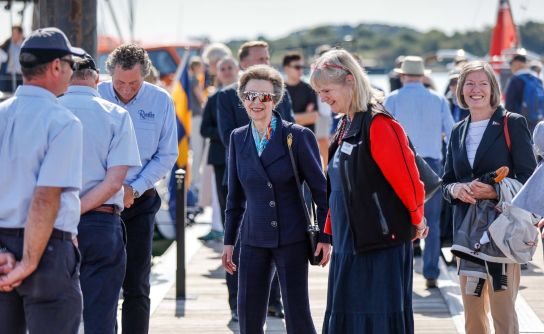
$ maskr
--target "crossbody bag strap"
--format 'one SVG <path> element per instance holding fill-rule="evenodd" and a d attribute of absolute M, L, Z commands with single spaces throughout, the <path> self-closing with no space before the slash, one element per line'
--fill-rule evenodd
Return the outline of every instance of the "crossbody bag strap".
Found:
<path fill-rule="evenodd" d="M 508 126 L 508 121 L 510 113 L 509 111 L 506 111 L 504 118 L 504 125 L 503 129 L 506 142 L 509 151 L 510 153 L 512 149 L 511 145 L 511 141 Z"/>
<path fill-rule="evenodd" d="M 288 134 L 286 139 L 288 150 L 293 171 L 297 185 L 298 195 L 299 193 L 299 199 L 304 209 L 304 212 L 307 224 L 310 226 L 312 225 L 312 221 L 311 221 L 307 206 L 306 206 L 303 195 L 301 183 L 296 164 L 292 150 L 293 140 L 293 135 L 291 131 L 292 123 L 287 126 Z M 315 209 L 313 204 L 311 204 L 313 215 L 315 221 L 316 218 Z M 314 220 L 314 225 L 317 224 Z"/>

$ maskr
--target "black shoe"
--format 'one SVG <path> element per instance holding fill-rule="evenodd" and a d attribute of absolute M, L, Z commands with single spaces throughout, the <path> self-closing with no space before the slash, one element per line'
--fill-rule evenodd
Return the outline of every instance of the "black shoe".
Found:
<path fill-rule="evenodd" d="M 239 320 L 237 310 L 233 310 L 232 312 L 231 310 L 231 322 L 238 322 Z"/>
<path fill-rule="evenodd" d="M 438 287 L 437 284 L 437 280 L 435 279 L 426 279 L 426 288 L 429 289 L 433 289 Z"/>
<path fill-rule="evenodd" d="M 283 309 L 281 305 L 278 306 L 274 305 L 269 305 L 268 308 L 268 315 L 271 316 L 283 319 L 285 316 L 283 312 Z"/>
<path fill-rule="evenodd" d="M 420 246 L 418 245 L 414 245 L 413 250 L 413 256 L 416 257 L 421 257 L 422 255 L 422 250 Z"/>

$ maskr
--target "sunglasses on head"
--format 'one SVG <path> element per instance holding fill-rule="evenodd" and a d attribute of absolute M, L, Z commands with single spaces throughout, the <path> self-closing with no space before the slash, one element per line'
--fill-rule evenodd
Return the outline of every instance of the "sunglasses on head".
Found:
<path fill-rule="evenodd" d="M 245 91 L 242 95 L 244 100 L 251 101 L 253 102 L 258 97 L 260 102 L 269 102 L 273 101 L 273 96 L 274 98 L 275 94 L 263 92 Z"/>

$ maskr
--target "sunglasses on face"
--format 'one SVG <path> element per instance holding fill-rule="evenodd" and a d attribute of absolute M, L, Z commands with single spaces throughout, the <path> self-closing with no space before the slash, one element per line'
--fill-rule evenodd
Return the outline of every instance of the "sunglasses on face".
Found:
<path fill-rule="evenodd" d="M 264 103 L 265 102 L 269 102 L 273 101 L 273 96 L 274 98 L 275 94 L 263 92 L 259 92 L 247 91 L 242 94 L 244 100 L 253 102 L 258 97 L 260 102 Z"/>
<path fill-rule="evenodd" d="M 303 70 L 305 67 L 302 65 L 294 65 L 290 66 L 290 67 L 296 70 Z"/>
<path fill-rule="evenodd" d="M 75 70 L 76 65 L 74 60 L 66 58 L 60 58 L 58 59 L 62 62 L 66 62 L 69 65 L 72 70 Z"/>

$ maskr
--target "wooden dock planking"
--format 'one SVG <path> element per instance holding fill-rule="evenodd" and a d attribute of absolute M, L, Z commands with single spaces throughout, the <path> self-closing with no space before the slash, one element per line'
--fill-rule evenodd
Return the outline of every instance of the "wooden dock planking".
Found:
<path fill-rule="evenodd" d="M 196 333 L 201 334 L 232 333 L 238 333 L 237 323 L 229 323 L 230 317 L 230 312 L 227 301 L 227 290 L 224 279 L 224 272 L 220 265 L 220 259 L 221 243 L 208 243 L 200 248 L 189 263 L 187 270 L 187 285 L 188 299 L 184 301 L 175 301 L 175 288 L 172 287 L 152 317 L 150 333 Z M 420 274 L 414 273 L 414 292 L 413 297 L 415 328 L 416 333 L 429 334 L 433 333 L 450 334 L 456 333 L 455 327 L 451 319 L 447 307 L 438 289 L 430 290 L 425 289 L 425 281 Z M 322 325 L 326 304 L 326 293 L 328 272 L 327 268 L 312 267 L 310 273 L 309 286 L 312 313 L 317 332 L 321 332 Z M 264 333 L 285 333 L 284 321 L 268 317 Z"/>

